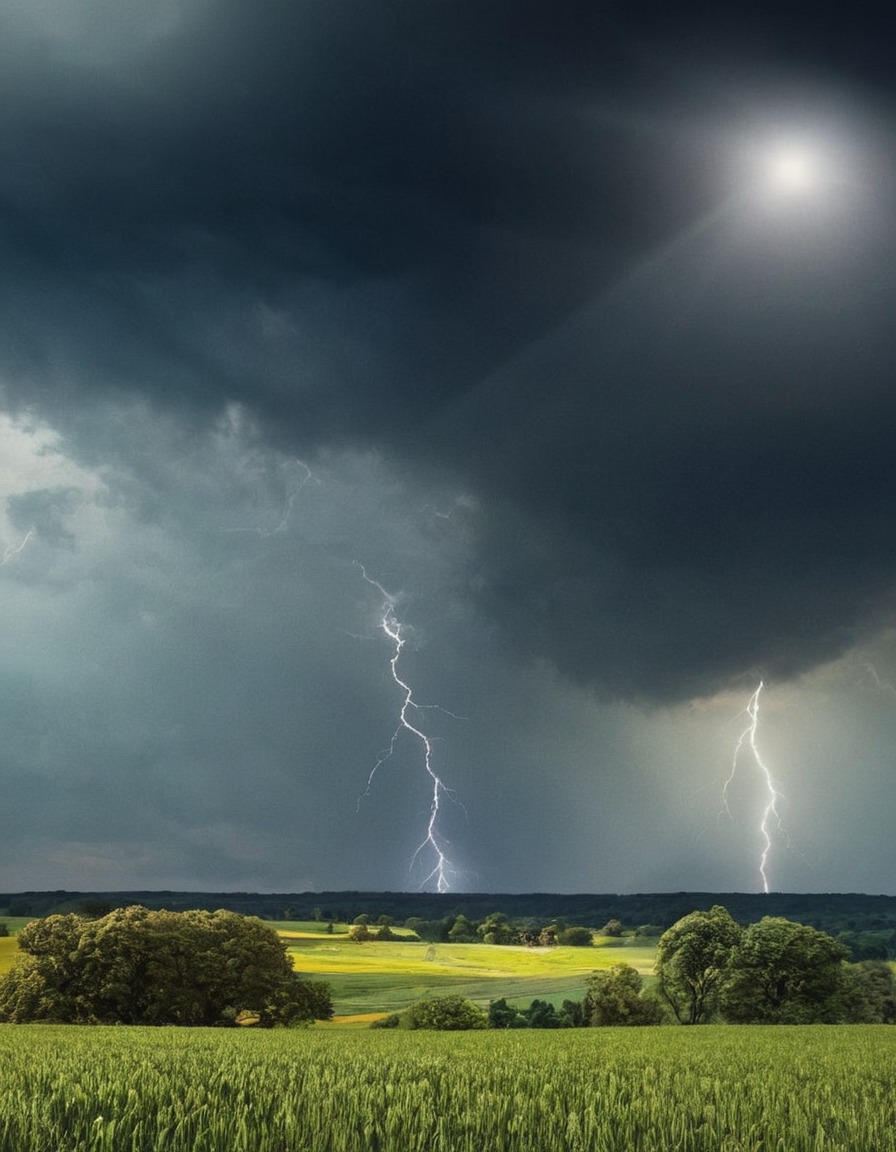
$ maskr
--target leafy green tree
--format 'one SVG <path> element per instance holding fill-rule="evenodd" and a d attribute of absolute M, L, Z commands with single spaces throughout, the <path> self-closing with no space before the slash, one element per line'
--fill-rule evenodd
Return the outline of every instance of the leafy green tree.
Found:
<path fill-rule="evenodd" d="M 578 947 L 589 947 L 593 945 L 593 934 L 590 929 L 583 927 L 569 927 L 560 932 L 558 939 L 559 945 Z"/>
<path fill-rule="evenodd" d="M 397 934 L 393 931 L 388 923 L 381 923 L 373 934 L 372 938 L 378 941 L 392 941 L 399 938 Z"/>
<path fill-rule="evenodd" d="M 519 939 L 519 934 L 510 921 L 506 914 L 500 912 L 496 912 L 488 915 L 484 921 L 478 926 L 477 933 L 485 943 L 492 944 L 505 945 L 517 943 Z"/>
<path fill-rule="evenodd" d="M 849 954 L 845 946 L 827 934 L 809 926 L 776 917 L 764 917 L 760 922 L 747 928 L 731 954 L 725 984 L 719 999 L 725 1019 L 735 1023 L 778 1023 L 795 1024 L 836 1022 L 843 1018 L 846 981 L 843 962 Z"/>
<path fill-rule="evenodd" d="M 530 1028 L 549 1029 L 568 1027 L 569 1023 L 567 1019 L 559 1014 L 550 1002 L 538 999 L 534 999 L 525 1013 L 526 1026 Z"/>
<path fill-rule="evenodd" d="M 479 1008 L 471 1001 L 459 995 L 427 998 L 412 1005 L 407 1014 L 409 1027 L 413 1029 L 423 1029 L 453 1031 L 461 1030 L 482 1029 L 488 1027 L 488 1017 L 486 1012 Z"/>
<path fill-rule="evenodd" d="M 699 1024 L 707 1021 L 715 1010 L 718 993 L 733 951 L 740 939 L 742 931 L 723 906 L 716 905 L 709 911 L 696 911 L 679 920 L 663 934 L 659 942 L 656 963 L 659 993 L 671 1008 L 678 1022 L 684 1024 Z"/>
<path fill-rule="evenodd" d="M 460 914 L 455 919 L 453 924 L 448 932 L 448 940 L 453 943 L 471 943 L 476 941 L 476 931 L 475 927 L 466 916 Z"/>
<path fill-rule="evenodd" d="M 661 1005 L 654 998 L 643 995 L 643 979 L 636 969 L 622 962 L 604 970 L 594 972 L 589 978 L 584 1004 L 585 1013 L 592 1026 L 649 1025 L 660 1023 L 663 1016 Z"/>
<path fill-rule="evenodd" d="M 356 921 L 349 930 L 349 938 L 355 942 L 364 942 L 372 939 L 372 935 L 367 923 L 360 923 Z"/>
<path fill-rule="evenodd" d="M 234 1024 L 238 1016 L 254 1018 L 262 1026 L 297 1023 L 333 1015 L 328 986 L 305 981 L 294 971 L 285 946 L 276 933 L 259 920 L 224 911 L 167 912 L 131 906 L 94 920 L 73 914 L 49 917 L 29 924 L 18 937 L 23 956 L 0 982 L 0 1020 L 14 1023 L 33 1022 L 209 1025 Z"/>
<path fill-rule="evenodd" d="M 527 1027 L 526 1018 L 518 1008 L 508 1004 L 506 998 L 502 998 L 490 1002 L 488 1013 L 488 1027 L 492 1029 L 514 1029 Z"/>
<path fill-rule="evenodd" d="M 621 937 L 623 933 L 623 924 L 619 919 L 613 918 L 606 923 L 599 931 L 599 935 L 611 937 Z"/>
<path fill-rule="evenodd" d="M 584 1001 L 576 1001 L 565 999 L 562 1003 L 560 1016 L 567 1021 L 567 1026 L 576 1028 L 588 1026 L 589 1022 L 586 1014 Z"/>
<path fill-rule="evenodd" d="M 843 1019 L 848 1023 L 896 1023 L 896 977 L 890 965 L 884 960 L 873 959 L 847 965 L 844 972 L 846 982 Z"/>
<path fill-rule="evenodd" d="M 0 937 L 7 937 L 10 935 L 7 922 L 0 921 Z"/>

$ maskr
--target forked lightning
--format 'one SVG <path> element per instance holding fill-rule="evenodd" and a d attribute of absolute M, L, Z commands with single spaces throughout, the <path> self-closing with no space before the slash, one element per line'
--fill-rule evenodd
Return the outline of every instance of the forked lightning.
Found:
<path fill-rule="evenodd" d="M 420 887 L 434 882 L 439 893 L 450 889 L 448 878 L 454 871 L 444 851 L 437 831 L 442 799 L 451 793 L 433 767 L 433 748 L 431 740 L 413 721 L 422 709 L 433 706 L 420 705 L 414 700 L 412 688 L 402 678 L 399 672 L 399 663 L 406 640 L 401 622 L 396 614 L 396 598 L 387 592 L 379 582 L 369 576 L 363 564 L 355 562 L 366 582 L 378 590 L 382 597 L 380 627 L 392 644 L 390 663 L 391 676 L 403 695 L 397 726 L 385 751 L 381 753 L 369 775 L 365 794 L 369 793 L 376 772 L 393 753 L 397 742 L 403 733 L 409 733 L 421 745 L 424 768 L 430 779 L 432 791 L 429 816 L 424 837 L 412 856 L 411 867 L 425 854 L 430 854 L 435 861 Z"/>
<path fill-rule="evenodd" d="M 734 752 L 731 771 L 725 783 L 722 796 L 725 812 L 731 816 L 728 798 L 729 789 L 736 775 L 740 755 L 744 745 L 748 746 L 765 786 L 767 797 L 762 813 L 759 830 L 763 845 L 758 865 L 764 893 L 770 892 L 767 867 L 772 845 L 772 822 L 778 830 L 784 832 L 777 804 L 782 797 L 776 786 L 770 770 L 762 758 L 757 743 L 760 695 L 764 685 L 761 680 L 744 711 L 749 721 L 737 740 Z"/>

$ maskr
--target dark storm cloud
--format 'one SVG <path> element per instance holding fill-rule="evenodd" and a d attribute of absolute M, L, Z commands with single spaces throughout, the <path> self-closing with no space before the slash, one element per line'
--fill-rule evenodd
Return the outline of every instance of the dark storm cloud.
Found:
<path fill-rule="evenodd" d="M 717 6 L 281 3 L 221 2 L 163 8 L 166 19 L 84 3 L 82 23 L 54 26 L 52 6 L 11 6 L 0 50 L 3 366 L 9 402 L 35 406 L 89 445 L 104 433 L 78 424 L 81 397 L 138 389 L 153 404 L 201 422 L 240 400 L 265 420 L 270 441 L 309 456 L 331 445 L 375 447 L 401 463 L 408 480 L 441 477 L 485 497 L 469 588 L 483 613 L 500 622 L 511 649 L 551 659 L 562 672 L 629 696 L 683 697 L 750 669 L 790 674 L 840 652 L 888 617 L 896 569 L 892 390 L 890 178 L 886 157 L 878 160 L 867 228 L 849 222 L 850 248 L 818 226 L 816 246 L 726 234 L 724 220 L 632 281 L 631 269 L 683 233 L 733 191 L 720 140 L 775 102 L 853 123 L 860 109 L 889 110 L 888 31 L 869 14 L 834 29 L 798 5 L 733 15 Z M 878 154 L 886 136 L 857 120 Z"/>

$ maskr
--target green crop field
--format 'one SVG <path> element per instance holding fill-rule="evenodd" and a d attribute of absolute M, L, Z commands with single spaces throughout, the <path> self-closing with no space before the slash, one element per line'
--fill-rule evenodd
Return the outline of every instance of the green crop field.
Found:
<path fill-rule="evenodd" d="M 399 1152 L 838 1152 L 896 1152 L 896 1030 L 885 1026 L 660 1028 L 466 1033 L 281 1031 L 5 1026 L 0 1028 L 0 1152 Z"/>
<path fill-rule="evenodd" d="M 624 946 L 615 941 L 593 948 L 554 947 L 538 948 L 476 944 L 439 944 L 378 942 L 356 943 L 343 938 L 289 939 L 293 964 L 301 973 L 324 979 L 331 985 L 338 1017 L 399 1011 L 428 994 L 458 993 L 484 1005 L 491 999 L 505 997 L 514 1002 L 546 999 L 558 1004 L 565 998 L 582 999 L 588 975 L 595 970 L 626 961 L 647 976 L 653 971 L 655 948 Z"/>

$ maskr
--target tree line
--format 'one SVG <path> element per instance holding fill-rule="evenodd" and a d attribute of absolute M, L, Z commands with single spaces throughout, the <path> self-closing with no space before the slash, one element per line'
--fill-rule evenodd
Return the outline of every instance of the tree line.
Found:
<path fill-rule="evenodd" d="M 896 1023 L 896 979 L 888 962 L 876 959 L 848 963 L 849 952 L 843 943 L 816 928 L 779 917 L 766 917 L 747 927 L 737 924 L 725 908 L 717 904 L 707 911 L 697 911 L 684 916 L 661 936 L 657 951 L 654 986 L 646 989 L 639 971 L 625 962 L 591 974 L 583 1001 L 565 1000 L 559 1011 L 547 1002 L 534 1000 L 527 1010 L 509 1005 L 505 998 L 492 1001 L 487 1011 L 458 996 L 428 998 L 409 1009 L 407 1026 L 436 1029 L 616 1026 L 639 1026 L 669 1023 L 696 1025 L 715 1021 L 740 1024 Z"/>
<path fill-rule="evenodd" d="M 821 929 L 847 944 L 853 959 L 896 958 L 896 896 L 849 893 L 692 893 L 586 894 L 542 893 L 484 894 L 480 893 L 392 892 L 217 893 L 132 891 L 120 892 L 75 892 L 59 891 L 0 893 L 0 909 L 4 915 L 44 917 L 51 914 L 110 912 L 114 908 L 136 905 L 167 910 L 224 909 L 269 920 L 320 920 L 346 923 L 364 912 L 374 919 L 381 914 L 389 915 L 392 924 L 402 924 L 412 917 L 430 923 L 461 914 L 476 924 L 498 906 L 517 924 L 530 919 L 544 926 L 560 917 L 570 924 L 600 925 L 615 918 L 627 925 L 657 925 L 662 932 L 693 910 L 709 911 L 714 904 L 724 905 L 739 923 L 753 923 L 764 915 L 786 918 Z"/>
<path fill-rule="evenodd" d="M 479 943 L 503 945 L 556 946 L 590 947 L 594 941 L 594 932 L 589 928 L 570 925 L 560 917 L 545 924 L 533 918 L 527 918 L 514 923 L 504 912 L 492 912 L 480 921 L 472 921 L 461 913 L 450 915 L 439 920 L 429 921 L 414 917 L 406 919 L 403 926 L 412 932 L 416 938 L 429 943 Z M 392 918 L 383 913 L 374 920 L 366 913 L 362 913 L 353 919 L 349 932 L 350 938 L 358 942 L 373 940 L 393 940 L 398 937 L 392 930 Z M 614 921 L 597 934 L 621 934 L 622 924 Z M 618 933 L 613 930 L 617 924 L 619 928 Z"/>

